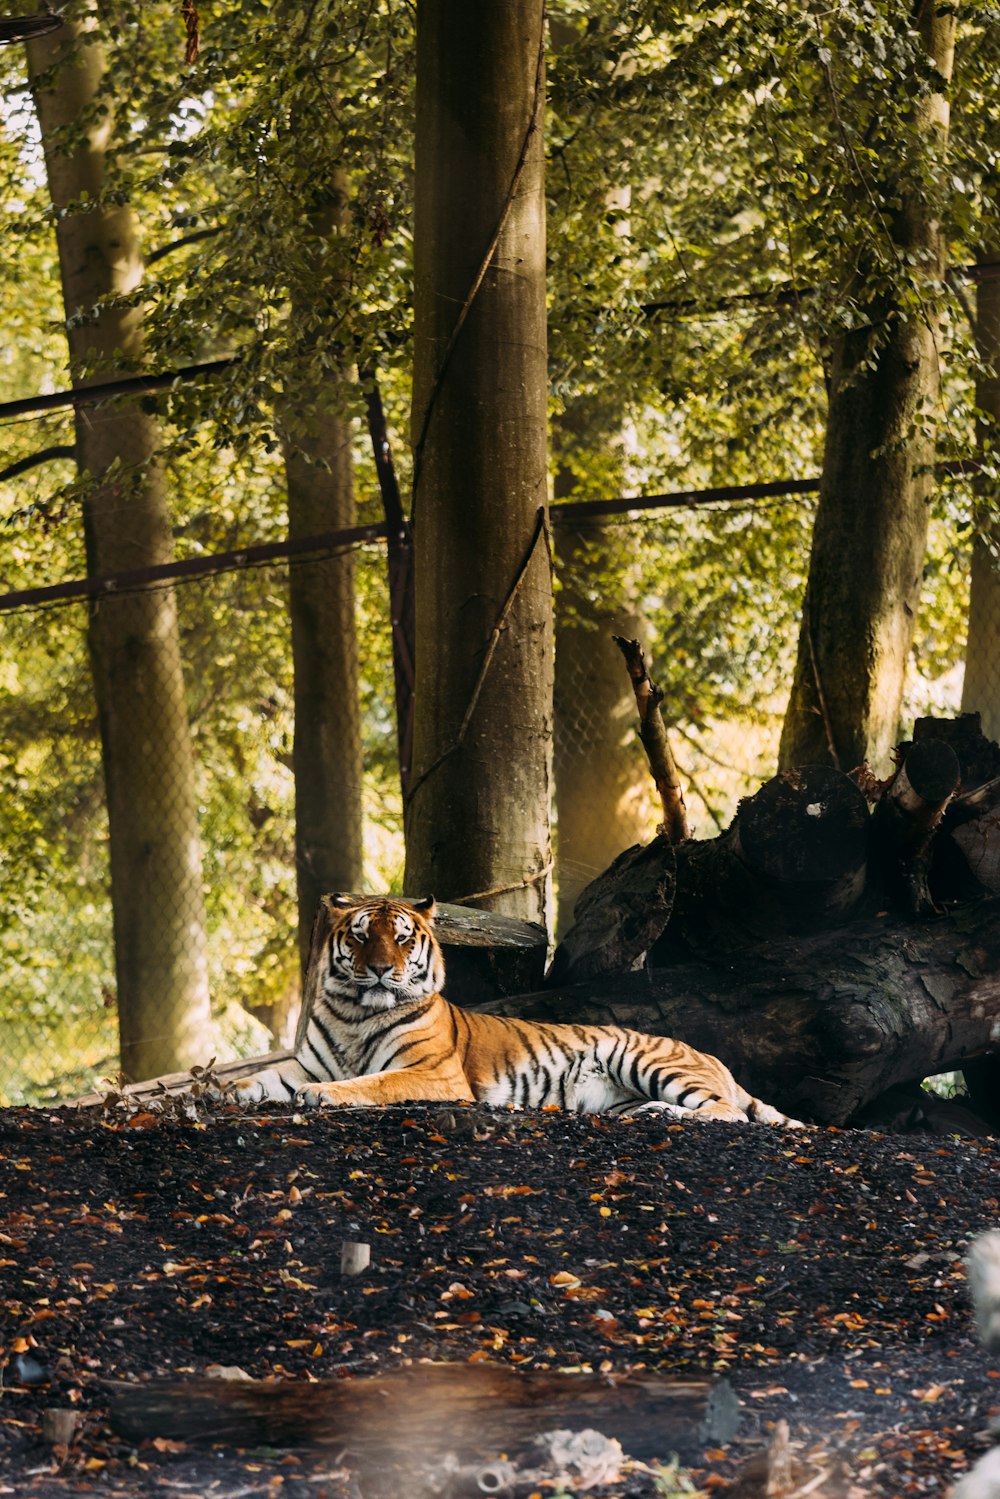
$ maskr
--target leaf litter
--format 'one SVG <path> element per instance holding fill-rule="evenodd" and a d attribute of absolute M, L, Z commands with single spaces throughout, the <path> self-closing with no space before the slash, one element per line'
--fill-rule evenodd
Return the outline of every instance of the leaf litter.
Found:
<path fill-rule="evenodd" d="M 207 1448 L 154 1435 L 136 1446 L 110 1429 L 108 1382 L 195 1378 L 214 1371 L 285 1382 L 358 1377 L 432 1360 L 546 1369 L 725 1377 L 743 1405 L 739 1438 L 725 1449 L 692 1449 L 679 1469 L 667 1450 L 658 1464 L 623 1461 L 619 1469 L 545 1479 L 541 1469 L 489 1468 L 495 1491 L 645 1496 L 699 1492 L 741 1499 L 912 1499 L 944 1493 L 988 1445 L 987 1427 L 1000 1409 L 1000 1367 L 976 1343 L 961 1257 L 971 1236 L 1000 1224 L 1000 1143 L 824 1129 L 790 1139 L 781 1129 L 433 1107 L 247 1115 L 205 1102 L 158 1110 L 0 1111 L 0 1492 L 41 1499 L 83 1494 L 369 1498 L 363 1480 L 327 1451 Z M 412 1494 L 483 1492 L 475 1475 L 453 1463 L 449 1472 L 410 1474 Z M 371 1260 L 360 1274 L 341 1272 L 343 1244 L 368 1244 Z M 483 1462 L 504 1463 L 484 1432 Z"/>

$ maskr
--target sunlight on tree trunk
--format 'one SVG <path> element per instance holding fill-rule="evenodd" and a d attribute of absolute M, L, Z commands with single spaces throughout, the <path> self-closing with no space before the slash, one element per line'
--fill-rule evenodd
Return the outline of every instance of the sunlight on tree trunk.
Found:
<path fill-rule="evenodd" d="M 313 921 L 323 894 L 361 889 L 363 865 L 361 733 L 354 555 L 349 549 L 336 556 L 292 565 L 289 572 L 295 703 L 294 767 L 296 800 L 296 864 L 300 959 L 303 974 L 308 958 Z M 342 413 L 346 369 L 338 377 L 327 376 L 328 385 L 311 392 L 296 389 L 298 417 L 286 412 L 285 466 L 290 539 L 350 527 L 356 522 L 351 421 Z M 312 215 L 303 253 L 305 266 L 312 267 L 308 300 L 300 293 L 295 317 L 300 327 L 308 322 L 333 328 L 343 290 L 323 269 L 321 242 L 334 233 L 346 214 L 346 191 L 340 174 L 335 174 L 329 203 Z"/>
<path fill-rule="evenodd" d="M 122 1068 L 136 1079 L 209 1061 L 212 1053 L 200 844 L 196 812 L 194 769 L 181 663 L 174 592 L 160 588 L 101 598 L 90 610 L 89 645 L 101 731 L 108 810 L 111 877 Z M 142 354 L 141 313 L 127 297 L 143 277 L 136 219 L 128 205 L 86 206 L 101 199 L 111 118 L 96 107 L 106 64 L 102 47 L 85 23 L 66 21 L 54 36 L 30 42 L 27 52 L 53 202 L 74 385 L 82 386 L 118 375 Z M 158 436 L 155 420 L 137 406 L 119 401 L 77 409 L 76 449 L 79 471 L 92 479 L 83 503 L 88 571 L 97 575 L 167 562 L 174 556 L 165 477 L 157 460 Z M 94 312 L 103 297 L 122 301 Z"/>
<path fill-rule="evenodd" d="M 922 580 L 935 452 L 933 426 L 938 414 L 940 301 L 945 249 L 941 228 L 926 201 L 925 177 L 935 182 L 941 170 L 947 141 L 949 105 L 943 92 L 928 95 L 917 109 L 914 131 L 921 159 L 907 164 L 911 183 L 902 185 L 900 205 L 893 216 L 888 193 L 884 210 L 899 274 L 905 267 L 919 288 L 920 305 L 902 308 L 891 290 L 867 299 L 865 323 L 836 338 L 830 376 L 830 399 L 822 475 L 795 671 L 780 747 L 780 766 L 823 762 L 848 770 L 867 758 L 880 775 L 899 736 L 899 715 Z M 953 11 L 924 0 L 919 20 L 921 38 L 942 79 L 950 78 L 955 20 Z M 867 269 L 858 269 L 862 299 Z"/>
<path fill-rule="evenodd" d="M 994 481 L 989 481 L 983 504 L 992 507 L 981 519 L 982 532 L 974 538 L 972 550 L 970 600 L 962 710 L 980 712 L 983 733 L 990 739 L 1000 740 L 1000 526 L 996 505 Z M 991 463 L 997 462 L 1000 439 L 1000 265 L 992 256 L 981 263 L 985 271 L 976 291 L 976 337 L 980 356 L 991 372 L 980 374 L 976 388 L 976 404 L 981 413 L 980 442 Z"/>
<path fill-rule="evenodd" d="M 362 769 L 353 553 L 347 550 L 339 556 L 292 565 L 289 580 L 295 686 L 294 766 L 296 797 L 296 869 L 298 896 L 300 957 L 304 966 L 308 955 L 312 924 L 323 893 L 358 890 L 362 880 Z M 339 529 L 355 523 L 351 422 L 333 412 L 317 411 L 314 431 L 298 439 L 295 452 L 285 452 L 290 538 Z"/>
<path fill-rule="evenodd" d="M 554 767 L 558 885 L 557 933 L 572 925 L 574 904 L 581 891 L 625 849 L 652 836 L 657 819 L 651 813 L 645 760 L 635 736 L 636 712 L 631 684 L 612 636 L 637 637 L 641 632 L 639 617 L 629 608 L 630 586 L 623 558 L 609 555 L 607 542 L 615 534 L 602 527 L 579 528 L 563 524 L 554 533 L 559 583 L 555 616 Z M 573 451 L 589 448 L 606 455 L 613 446 L 617 426 L 605 402 L 581 399 L 557 421 L 556 438 L 563 453 L 556 467 L 553 496 L 558 499 L 596 497 L 574 471 Z"/>
<path fill-rule="evenodd" d="M 413 776 L 406 812 L 408 891 L 456 899 L 487 891 L 482 903 L 493 910 L 537 921 L 546 919 L 550 881 L 549 811 L 552 717 L 551 569 L 547 542 L 545 224 L 542 110 L 544 93 L 542 0 L 512 0 L 505 6 L 471 6 L 464 0 L 422 0 L 418 6 L 415 246 L 415 357 L 413 405 L 416 670 Z"/>

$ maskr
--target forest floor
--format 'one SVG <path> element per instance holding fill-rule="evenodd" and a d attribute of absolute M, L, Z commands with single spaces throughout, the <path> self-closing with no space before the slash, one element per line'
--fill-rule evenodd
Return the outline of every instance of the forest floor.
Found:
<path fill-rule="evenodd" d="M 942 1494 L 989 1443 L 984 1430 L 1000 1407 L 1000 1362 L 976 1343 L 961 1257 L 971 1235 L 1000 1225 L 1000 1141 L 704 1123 L 410 1107 L 243 1116 L 221 1105 L 195 1122 L 143 1113 L 0 1110 L 0 1495 L 50 1499 L 79 1494 L 338 1499 L 394 1489 L 352 1472 L 332 1449 L 242 1450 L 156 1436 L 128 1442 L 109 1424 L 109 1380 L 194 1379 L 212 1365 L 237 1366 L 251 1377 L 292 1381 L 364 1375 L 426 1360 L 726 1377 L 743 1406 L 739 1438 L 725 1449 L 696 1448 L 685 1456 L 695 1485 L 709 1493 L 744 1499 L 763 1491 L 751 1468 L 780 1417 L 789 1421 L 803 1495 L 823 1468 L 836 1470 L 813 1494 L 878 1499 Z M 578 1492 L 632 1497 L 676 1492 L 655 1465 L 625 1464 L 614 1483 Z M 467 1492 L 424 1470 L 395 1476 L 398 1495 Z M 67 1446 L 42 1437 L 43 1412 L 76 1409 L 77 1429 Z M 348 1239 L 371 1244 L 371 1266 L 354 1277 L 340 1273 L 340 1246 Z M 532 1494 L 562 1491 L 535 1478 Z M 484 1430 L 482 1460 L 497 1457 Z"/>

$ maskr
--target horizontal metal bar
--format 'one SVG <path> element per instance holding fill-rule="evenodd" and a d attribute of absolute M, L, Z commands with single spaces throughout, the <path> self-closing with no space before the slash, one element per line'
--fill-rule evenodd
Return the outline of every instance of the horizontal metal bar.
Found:
<path fill-rule="evenodd" d="M 80 598 L 109 598 L 116 594 L 190 578 L 272 562 L 304 557 L 310 553 L 326 553 L 363 542 L 386 538 L 388 527 L 382 523 L 278 542 L 257 544 L 231 551 L 184 559 L 140 569 L 15 591 L 0 596 L 0 613 L 28 606 L 42 605 Z"/>

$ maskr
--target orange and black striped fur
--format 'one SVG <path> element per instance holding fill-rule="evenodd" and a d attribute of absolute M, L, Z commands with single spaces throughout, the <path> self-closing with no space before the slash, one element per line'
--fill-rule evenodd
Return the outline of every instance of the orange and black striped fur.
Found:
<path fill-rule="evenodd" d="M 441 997 L 445 965 L 433 930 L 434 898 L 410 904 L 384 897 L 359 900 L 333 894 L 323 902 L 331 926 L 324 940 L 313 1009 L 294 1058 L 230 1084 L 229 1091 L 244 1103 L 293 1100 L 304 1105 L 377 1105 L 421 1101 L 466 1101 L 526 1108 L 553 1105 L 576 1112 L 633 1112 L 639 1107 L 662 1109 L 673 1115 L 801 1126 L 743 1089 L 721 1061 L 680 1042 L 611 1026 L 536 1023 L 464 1011 Z"/>

